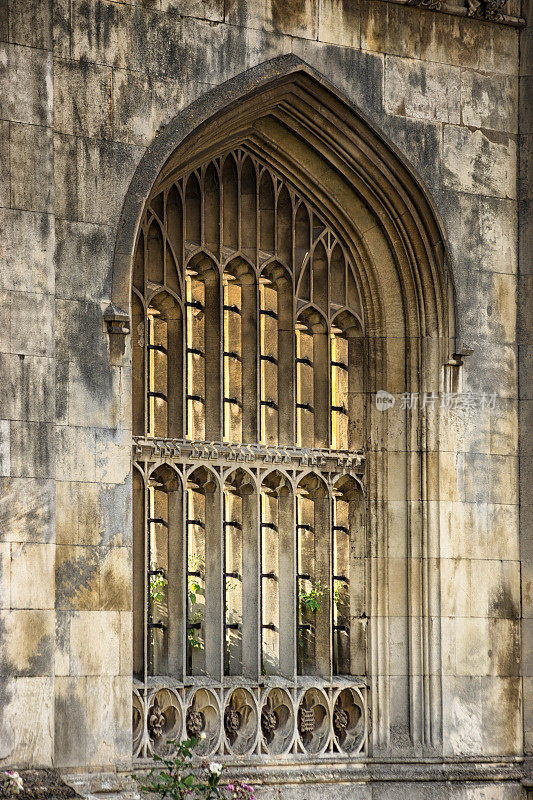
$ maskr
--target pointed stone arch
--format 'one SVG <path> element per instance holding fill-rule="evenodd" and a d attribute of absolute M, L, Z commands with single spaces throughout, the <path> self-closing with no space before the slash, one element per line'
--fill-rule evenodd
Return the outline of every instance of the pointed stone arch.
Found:
<path fill-rule="evenodd" d="M 431 422 L 421 408 L 394 431 L 373 402 L 374 393 L 382 388 L 393 394 L 442 391 L 444 384 L 444 366 L 460 348 L 455 310 L 455 294 L 443 227 L 432 199 L 404 157 L 340 92 L 315 71 L 294 56 L 284 56 L 250 70 L 210 92 L 171 121 L 146 152 L 132 180 L 119 223 L 113 266 L 112 305 L 105 318 L 124 320 L 129 316 L 132 271 L 137 238 L 145 205 L 178 171 L 204 163 L 215 154 L 243 145 L 290 182 L 303 197 L 311 197 L 326 222 L 340 232 L 357 275 L 364 326 L 366 487 L 370 574 L 368 580 L 370 628 L 368 666 L 372 703 L 372 742 L 374 754 L 397 748 L 440 748 L 442 739 L 440 624 L 440 585 L 438 571 L 430 568 L 430 560 L 438 555 L 438 510 L 430 500 L 438 499 L 438 460 L 429 458 Z M 402 583 L 407 601 L 400 615 L 389 608 L 391 582 Z M 391 670 L 389 645 L 394 625 L 402 640 L 395 642 L 395 661 L 403 665 L 400 675 Z M 391 575 L 391 546 L 401 552 L 401 575 Z M 389 531 L 395 525 L 393 543 Z"/>

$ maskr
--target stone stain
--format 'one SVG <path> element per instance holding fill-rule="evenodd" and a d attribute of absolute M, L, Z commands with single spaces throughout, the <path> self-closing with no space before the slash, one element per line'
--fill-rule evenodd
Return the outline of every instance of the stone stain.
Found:
<path fill-rule="evenodd" d="M 65 560 L 56 565 L 55 575 L 56 585 L 56 606 L 64 608 L 73 607 L 77 608 L 92 607 L 96 604 L 99 591 L 99 563 L 96 548 L 82 547 L 75 549 L 84 551 L 78 557 Z M 91 596 L 96 593 L 95 603 L 89 601 Z"/>
<path fill-rule="evenodd" d="M 494 617 L 508 619 L 518 619 L 520 616 L 520 611 L 507 587 L 501 586 L 496 589 L 491 598 L 489 604 L 489 616 Z"/>
<path fill-rule="evenodd" d="M 271 0 L 271 16 L 274 30 L 279 33 L 283 33 L 298 28 L 308 18 L 306 3 L 301 0 Z"/>

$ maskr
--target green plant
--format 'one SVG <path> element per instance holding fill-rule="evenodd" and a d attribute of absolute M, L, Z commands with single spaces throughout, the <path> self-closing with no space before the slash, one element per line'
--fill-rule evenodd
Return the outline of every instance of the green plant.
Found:
<path fill-rule="evenodd" d="M 309 591 L 307 592 L 300 590 L 299 597 L 299 603 L 301 611 L 315 612 L 320 610 L 322 599 L 328 594 L 329 590 L 327 586 L 320 581 L 318 579 Z"/>
<path fill-rule="evenodd" d="M 343 590 L 337 586 L 334 589 L 333 596 L 333 600 L 334 604 L 338 607 L 344 601 L 343 598 L 343 593 L 345 596 L 346 592 L 346 589 Z"/>
<path fill-rule="evenodd" d="M 195 605 L 197 601 L 197 596 L 201 593 L 202 589 L 201 585 L 197 581 L 194 577 L 190 576 L 188 578 L 188 601 L 191 606 Z"/>
<path fill-rule="evenodd" d="M 221 786 L 222 777 L 225 767 L 222 763 L 205 761 L 198 765 L 193 764 L 193 751 L 198 742 L 195 738 L 178 743 L 174 741 L 175 753 L 170 757 L 153 756 L 158 765 L 148 773 L 148 782 L 139 786 L 141 794 L 156 795 L 163 800 L 167 798 L 174 800 L 191 800 L 195 798 L 203 800 L 254 800 L 254 787 L 239 781 Z"/>
<path fill-rule="evenodd" d="M 188 598 L 190 615 L 189 616 L 189 622 L 187 632 L 187 637 L 189 645 L 194 649 L 200 650 L 204 650 L 204 642 L 198 637 L 196 632 L 198 623 L 201 623 L 203 618 L 202 612 L 198 609 L 194 611 L 198 596 L 202 591 L 202 586 L 195 577 L 188 575 Z"/>
<path fill-rule="evenodd" d="M 150 590 L 150 600 L 153 602 L 162 602 L 164 590 L 168 583 L 168 582 L 162 573 L 158 572 L 150 575 L 149 592 Z"/>
<path fill-rule="evenodd" d="M 189 619 L 189 623 L 187 631 L 188 644 L 194 649 L 200 650 L 204 650 L 204 642 L 197 636 L 196 632 L 198 623 L 201 623 L 203 618 L 201 613 L 198 609 Z"/>

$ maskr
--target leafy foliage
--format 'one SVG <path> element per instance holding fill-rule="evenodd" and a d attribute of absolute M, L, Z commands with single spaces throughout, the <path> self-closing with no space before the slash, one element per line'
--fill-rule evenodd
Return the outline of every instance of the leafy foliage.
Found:
<path fill-rule="evenodd" d="M 182 742 L 174 742 L 175 751 L 172 757 L 153 756 L 158 765 L 149 772 L 147 782 L 140 785 L 141 793 L 145 795 L 156 795 L 163 800 L 226 800 L 254 800 L 254 787 L 239 781 L 223 785 L 221 782 L 225 766 L 218 762 L 203 762 L 197 766 L 193 762 L 193 751 L 199 741 L 193 738 Z"/>

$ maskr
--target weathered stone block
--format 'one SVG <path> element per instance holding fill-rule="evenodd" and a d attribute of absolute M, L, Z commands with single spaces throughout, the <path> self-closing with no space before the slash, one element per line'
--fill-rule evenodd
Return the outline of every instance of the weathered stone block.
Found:
<path fill-rule="evenodd" d="M 0 628 L 2 632 L 2 649 L 0 653 L 0 676 L 5 677 L 23 676 L 27 677 L 40 676 L 52 676 L 54 672 L 54 642 L 55 628 L 53 611 L 31 610 L 7 610 L 0 613 Z"/>
<path fill-rule="evenodd" d="M 30 47 L 50 50 L 52 46 L 52 0 L 9 0 L 9 41 Z"/>
<path fill-rule="evenodd" d="M 131 581 L 132 571 L 132 552 L 130 548 L 124 547 L 113 547 L 109 548 L 100 548 L 99 558 L 100 562 L 100 607 L 107 610 L 130 611 L 132 603 L 132 585 Z"/>
<path fill-rule="evenodd" d="M 15 477 L 22 477 L 45 478 L 54 476 L 53 439 L 53 429 L 51 423 L 12 421 L 10 425 L 10 451 L 11 475 Z"/>
<path fill-rule="evenodd" d="M 55 572 L 56 600 L 56 607 L 60 609 L 95 610 L 99 608 L 99 557 L 98 548 L 89 546 L 56 545 Z"/>
<path fill-rule="evenodd" d="M 490 559 L 499 559 L 511 561 L 517 561 L 519 548 L 518 525 L 518 505 L 490 504 L 487 508 L 487 534 L 486 557 Z"/>
<path fill-rule="evenodd" d="M 93 429 L 87 428 L 58 426 L 56 430 L 55 443 L 55 450 L 56 468 L 58 476 L 65 475 L 76 481 L 95 481 L 95 433 Z"/>
<path fill-rule="evenodd" d="M 472 755 L 482 752 L 482 732 L 483 724 L 481 703 L 482 695 L 481 677 L 443 676 L 443 729 L 444 751 L 446 755 Z"/>
<path fill-rule="evenodd" d="M 424 60 L 449 64 L 464 67 L 477 69 L 479 62 L 479 50 L 486 45 L 486 31 L 477 21 L 453 16 L 444 16 L 424 13 L 421 17 L 420 50 L 420 57 Z"/>
<path fill-rule="evenodd" d="M 61 58 L 66 58 L 70 57 L 71 9 L 71 5 L 70 0 L 55 0 L 53 4 L 52 14 L 53 38 L 53 51 L 55 56 Z"/>
<path fill-rule="evenodd" d="M 83 61 L 79 62 L 56 59 L 54 63 L 54 129 L 60 133 L 81 135 L 97 138 L 110 138 L 112 131 L 111 109 L 112 105 L 112 74 L 110 68 Z"/>
<path fill-rule="evenodd" d="M 11 342 L 11 316 L 10 293 L 6 291 L 0 291 L 0 354 L 10 352 Z"/>
<path fill-rule="evenodd" d="M 9 123 L 6 121 L 0 121 L 0 207 L 9 207 L 10 203 L 10 168 L 9 145 Z"/>
<path fill-rule="evenodd" d="M 70 623 L 72 612 L 68 611 L 61 611 L 56 608 L 55 617 L 55 644 L 54 671 L 56 676 L 66 676 L 70 674 Z"/>
<path fill-rule="evenodd" d="M 26 543 L 12 543 L 11 550 L 11 607 L 22 609 L 54 609 L 54 545 L 50 544 Z"/>
<path fill-rule="evenodd" d="M 472 270 L 487 270 L 500 273 L 515 274 L 517 270 L 516 238 L 517 234 L 517 209 L 514 201 L 454 192 L 443 207 L 443 214 L 448 230 L 450 247 L 455 255 L 456 268 L 459 275 L 467 274 Z"/>
<path fill-rule="evenodd" d="M 377 124 L 383 116 L 383 70 L 384 58 L 382 54 L 362 51 L 299 39 L 295 39 L 293 43 L 293 52 L 323 74 L 344 92 L 363 111 L 371 115 Z"/>
<path fill-rule="evenodd" d="M 470 563 L 471 580 L 470 617 L 495 617 L 505 619 L 517 619 L 520 615 L 520 575 L 519 562 L 473 559 Z"/>
<path fill-rule="evenodd" d="M 59 425 L 64 425 L 68 424 L 68 375 L 69 365 L 68 361 L 56 360 L 55 365 L 56 366 L 55 373 L 56 378 L 55 389 L 55 422 Z"/>
<path fill-rule="evenodd" d="M 131 474 L 124 483 L 99 485 L 98 506 L 99 519 L 98 532 L 100 544 L 106 546 L 132 546 L 132 525 Z"/>
<path fill-rule="evenodd" d="M 8 420 L 0 420 L 0 476 L 2 477 L 10 475 L 10 424 Z"/>
<path fill-rule="evenodd" d="M 337 800 L 369 800 L 378 796 L 374 793 L 373 788 L 363 783 L 340 783 L 330 784 L 312 783 L 306 780 L 305 791 L 305 800 L 324 800 L 324 798 L 333 797 Z M 265 794 L 265 800 L 273 800 L 279 796 L 286 800 L 300 800 L 302 797 L 302 784 L 289 784 L 279 789 L 280 795 L 273 793 L 277 791 L 270 787 Z M 263 799 L 259 794 L 259 800 Z"/>
<path fill-rule="evenodd" d="M 485 340 L 478 340 L 472 339 L 471 344 L 475 352 L 469 357 L 470 362 L 465 368 L 463 378 L 463 392 L 478 395 L 484 395 L 488 397 L 496 392 L 498 397 L 515 398 L 517 393 L 516 378 L 516 346 L 509 344 L 497 344 L 489 343 Z"/>
<path fill-rule="evenodd" d="M 3 541 L 14 542 L 49 542 L 53 540 L 54 534 L 54 482 L 50 480 L 11 477 L 0 479 L 0 537 Z"/>
<path fill-rule="evenodd" d="M 120 663 L 120 674 L 131 678 L 133 670 L 133 614 L 129 611 L 124 611 L 120 613 L 120 645 L 119 649 Z"/>
<path fill-rule="evenodd" d="M 113 367 L 93 361 L 92 364 L 70 362 L 69 369 L 68 409 L 70 424 L 76 426 L 107 427 L 113 427 L 126 424 L 122 393 L 122 367 Z M 95 392 L 96 384 L 100 387 Z"/>
<path fill-rule="evenodd" d="M 0 353 L 0 407 L 5 418 L 32 421 L 54 421 L 54 363 L 52 359 L 42 357 Z"/>
<path fill-rule="evenodd" d="M 226 0 L 225 5 L 225 19 L 228 24 L 253 29 L 262 29 L 264 25 L 266 17 L 266 0 L 257 0 L 252 4 L 244 0 Z"/>
<path fill-rule="evenodd" d="M 53 293 L 54 287 L 53 254 L 54 248 L 54 231 L 51 216 L 16 210 L 0 209 L 0 288 L 4 290 L 44 293 Z"/>
<path fill-rule="evenodd" d="M 479 70 L 484 71 L 503 74 L 516 75 L 518 70 L 518 59 L 519 33 L 516 28 L 497 25 L 492 25 L 484 34 L 484 45 L 479 50 Z"/>
<path fill-rule="evenodd" d="M 50 356 L 54 355 L 54 298 L 49 295 L 20 292 L 13 292 L 11 298 L 11 310 L 12 318 L 17 320 L 17 325 L 12 326 L 11 335 L 11 352 L 25 355 Z"/>
<path fill-rule="evenodd" d="M 9 42 L 9 7 L 7 3 L 4 3 L 0 8 L 0 41 L 5 42 Z"/>
<path fill-rule="evenodd" d="M 515 452 L 511 455 L 492 455 L 490 459 L 490 482 L 491 500 L 494 503 L 511 504 L 518 504 L 518 493 L 519 489 L 518 482 L 518 460 Z"/>
<path fill-rule="evenodd" d="M 56 217 L 61 219 L 78 220 L 78 174 L 77 153 L 78 145 L 77 140 L 74 136 L 56 133 L 54 137 L 54 206 Z"/>
<path fill-rule="evenodd" d="M 516 620 L 500 619 L 494 618 L 490 620 L 488 643 L 490 647 L 489 653 L 490 659 L 489 671 L 492 676 L 513 677 L 518 677 L 520 673 L 521 650 L 520 645 L 520 622 Z"/>
<path fill-rule="evenodd" d="M 316 40 L 317 34 L 318 0 L 285 0 L 266 0 L 266 7 L 267 19 L 265 27 L 277 32 L 301 38 Z"/>
<path fill-rule="evenodd" d="M 72 38 L 71 57 L 76 61 L 84 61 L 107 65 L 119 68 L 142 69 L 142 54 L 141 41 L 146 46 L 146 34 L 149 21 L 158 24 L 155 18 L 159 14 L 138 6 L 98 1 L 86 3 L 81 0 L 75 0 L 71 5 L 71 24 Z"/>
<path fill-rule="evenodd" d="M 47 126 L 52 125 L 52 53 L 30 47 L 0 43 L 0 117 L 4 120 Z"/>
<path fill-rule="evenodd" d="M 120 617 L 118 612 L 110 611 L 87 611 L 80 611 L 71 619 L 70 632 L 71 674 L 79 676 L 84 675 L 113 676 L 119 674 Z"/>
<path fill-rule="evenodd" d="M 110 677 L 86 677 L 87 727 L 89 735 L 87 741 L 87 762 L 98 764 L 124 762 L 131 758 L 131 703 L 132 681 L 131 676 Z M 102 696 L 106 697 L 106 704 L 102 703 Z"/>
<path fill-rule="evenodd" d="M 521 800 L 522 794 L 522 786 L 516 781 L 489 782 L 473 782 L 461 783 L 456 784 L 452 782 L 449 788 L 449 796 L 450 800 Z"/>
<path fill-rule="evenodd" d="M 2 736 L 0 740 L 0 765 L 5 766 L 15 764 L 38 764 L 44 766 L 51 766 L 53 757 L 53 731 L 52 727 L 54 694 L 54 679 L 50 677 L 20 677 L 15 681 L 8 679 L 0 679 L 0 694 L 2 709 Z"/>
<path fill-rule="evenodd" d="M 11 123 L 10 128 L 11 208 L 48 213 L 53 210 L 53 137 L 51 128 L 34 125 Z"/>
<path fill-rule="evenodd" d="M 463 277 L 457 296 L 458 311 L 464 326 L 464 330 L 468 330 L 471 337 L 477 340 L 483 339 L 494 342 L 512 343 L 516 341 L 516 276 L 502 273 L 474 270 Z M 473 297 L 477 298 L 475 303 L 471 302 Z"/>
<path fill-rule="evenodd" d="M 470 595 L 471 591 L 470 582 L 470 561 L 464 559 L 442 559 L 441 566 L 442 616 L 461 617 L 466 617 L 470 616 Z"/>
<path fill-rule="evenodd" d="M 516 141 L 503 134 L 492 133 L 489 135 L 478 130 L 472 131 L 466 128 L 449 125 L 444 127 L 444 150 L 443 154 L 444 168 L 444 184 L 453 189 L 483 195 L 514 199 L 516 195 Z"/>
<path fill-rule="evenodd" d="M 461 74 L 461 101 L 462 121 L 465 125 L 510 133 L 517 133 L 518 119 L 518 83 L 517 78 L 510 76 L 500 76 L 490 75 L 469 70 L 463 70 Z"/>
<path fill-rule="evenodd" d="M 445 558 L 468 558 L 485 556 L 490 558 L 486 551 L 487 547 L 487 505 L 483 503 L 470 503 L 441 501 L 439 505 L 440 525 L 440 555 Z"/>
<path fill-rule="evenodd" d="M 105 429 L 96 431 L 96 479 L 100 482 L 113 484 L 124 483 L 129 475 L 131 467 L 131 432 L 127 430 L 119 430 Z"/>
<path fill-rule="evenodd" d="M 423 181 L 431 190 L 436 198 L 442 193 L 442 133 L 441 124 L 430 120 L 416 120 L 405 117 L 387 115 L 383 121 L 383 130 L 406 157 L 418 172 Z"/>
<path fill-rule="evenodd" d="M 95 363 L 101 368 L 103 364 L 108 364 L 109 360 L 108 342 L 109 338 L 105 330 L 101 305 L 97 303 L 58 299 L 56 302 L 55 315 L 56 357 L 61 360 L 78 363 L 86 365 L 85 377 L 88 383 L 93 380 L 94 391 L 97 392 L 97 383 L 99 376 L 98 370 L 94 370 L 91 365 Z"/>
<path fill-rule="evenodd" d="M 99 486 L 95 483 L 81 483 L 65 481 L 56 481 L 56 541 L 61 544 L 96 545 L 100 543 L 100 533 L 98 519 L 99 510 L 98 505 L 98 498 Z"/>
<path fill-rule="evenodd" d="M 9 542 L 0 542 L 0 609 L 8 609 L 10 606 L 10 572 L 11 550 Z"/>
<path fill-rule="evenodd" d="M 123 204 L 124 198 L 136 167 L 145 149 L 119 143 L 89 139 L 78 139 L 78 201 L 79 219 L 88 222 L 116 225 Z"/>
<path fill-rule="evenodd" d="M 318 41 L 350 47 L 358 48 L 360 43 L 360 5 L 349 0 L 319 0 L 318 15 Z"/>
<path fill-rule="evenodd" d="M 187 86 L 181 81 L 123 70 L 113 70 L 113 128 L 115 140 L 138 145 L 149 145 L 160 128 L 168 123 L 170 119 L 178 113 L 188 100 Z M 203 87 L 206 92 L 210 86 Z"/>
<path fill-rule="evenodd" d="M 415 9 L 403 7 L 395 7 L 371 0 L 361 3 L 361 49 L 394 55 L 415 57 L 419 57 L 421 43 L 420 38 L 421 16 Z"/>
<path fill-rule="evenodd" d="M 522 404 L 520 414 L 524 413 L 526 420 L 533 417 L 529 417 L 529 413 L 533 414 L 533 411 L 528 412 L 528 401 L 533 400 L 533 345 L 524 344 L 519 347 L 519 396 L 524 405 Z M 527 425 L 523 427 L 527 430 Z"/>
<path fill-rule="evenodd" d="M 516 677 L 503 678 L 497 677 L 485 677 L 481 679 L 482 693 L 482 711 L 483 719 L 487 724 L 482 725 L 483 751 L 486 755 L 517 755 L 521 752 L 522 742 L 521 724 L 522 718 L 521 704 L 522 700 L 521 679 Z"/>
<path fill-rule="evenodd" d="M 190 16 L 194 18 L 203 19 L 215 22 L 224 22 L 224 0 L 161 0 L 161 11 L 167 11 L 174 8 L 181 16 Z"/>
<path fill-rule="evenodd" d="M 406 655 L 408 651 L 409 637 L 409 622 L 407 616 L 402 617 L 390 616 L 388 628 L 389 636 L 389 668 L 391 676 L 398 676 L 405 675 L 406 669 Z"/>
<path fill-rule="evenodd" d="M 460 70 L 455 67 L 447 67 L 429 62 L 425 63 L 417 60 L 397 58 L 388 55 L 385 60 L 385 88 L 384 93 L 385 109 L 388 113 L 420 119 L 456 123 L 460 122 Z"/>
<path fill-rule="evenodd" d="M 84 678 L 60 677 L 55 678 L 55 711 L 54 715 L 55 723 L 54 739 L 55 749 L 55 765 L 71 767 L 87 764 L 87 740 L 88 734 L 86 716 L 86 682 Z"/>
<path fill-rule="evenodd" d="M 490 411 L 490 448 L 492 453 L 500 455 L 516 455 L 518 451 L 518 401 L 511 399 L 499 398 L 496 404 L 496 408 Z"/>

